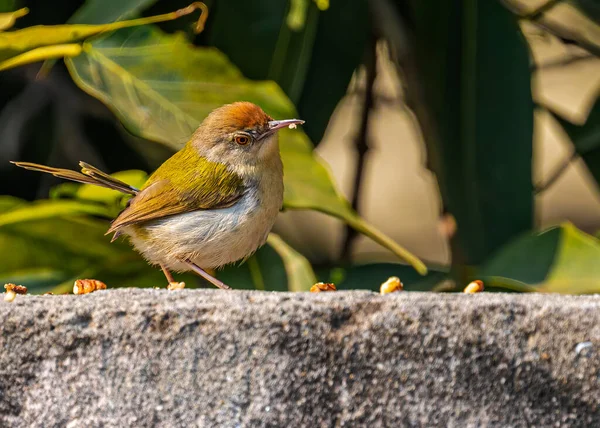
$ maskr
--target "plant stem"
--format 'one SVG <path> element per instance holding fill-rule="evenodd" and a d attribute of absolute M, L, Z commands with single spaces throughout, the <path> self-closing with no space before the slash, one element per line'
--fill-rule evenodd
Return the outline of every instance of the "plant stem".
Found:
<path fill-rule="evenodd" d="M 377 73 L 377 59 L 376 50 L 377 38 L 373 32 L 371 32 L 366 48 L 364 66 L 366 74 L 365 90 L 363 102 L 363 106 L 359 130 L 355 140 L 355 146 L 357 154 L 354 182 L 352 192 L 352 207 L 357 213 L 359 205 L 362 189 L 365 162 L 369 149 L 368 139 L 369 125 L 369 120 L 374 104 L 373 88 Z M 345 261 L 350 261 L 353 244 L 357 236 L 357 231 L 347 224 L 345 232 L 345 239 L 342 248 L 341 258 Z"/>

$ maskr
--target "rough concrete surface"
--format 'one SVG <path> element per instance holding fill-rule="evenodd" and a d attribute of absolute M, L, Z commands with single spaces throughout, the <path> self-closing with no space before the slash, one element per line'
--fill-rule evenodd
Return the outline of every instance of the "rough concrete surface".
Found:
<path fill-rule="evenodd" d="M 0 302 L 0 427 L 106 426 L 224 427 L 453 426 L 600 426 L 600 296 L 580 297 L 551 295 L 398 293 L 382 296 L 367 292 L 305 293 L 301 294 L 200 290 L 177 291 L 124 289 L 104 291 L 82 296 L 20 296 L 12 303 Z"/>

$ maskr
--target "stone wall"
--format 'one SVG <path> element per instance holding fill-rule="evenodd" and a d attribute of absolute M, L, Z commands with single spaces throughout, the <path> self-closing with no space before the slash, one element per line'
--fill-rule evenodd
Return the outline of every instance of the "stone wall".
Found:
<path fill-rule="evenodd" d="M 103 291 L 83 296 L 20 296 L 12 303 L 0 302 L 0 426 L 12 427 L 95 426 L 273 427 L 398 426 L 600 426 L 600 296 L 576 297 L 550 295 L 398 293 L 382 296 L 367 292 L 300 294 L 202 290 L 177 291 L 124 289 Z"/>

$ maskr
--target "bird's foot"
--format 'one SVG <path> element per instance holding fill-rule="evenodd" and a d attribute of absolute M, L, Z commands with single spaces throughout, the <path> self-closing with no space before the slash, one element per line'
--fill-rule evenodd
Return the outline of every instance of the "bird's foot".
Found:
<path fill-rule="evenodd" d="M 181 261 L 189 266 L 191 270 L 205 279 L 217 287 L 224 290 L 231 290 L 231 287 L 230 287 L 224 283 L 208 273 L 197 265 L 189 260 L 183 259 Z"/>
<path fill-rule="evenodd" d="M 168 286 L 167 284 L 167 289 L 171 291 L 176 290 L 180 290 L 185 288 L 185 282 L 180 282 L 172 281 L 174 282 L 169 282 Z"/>

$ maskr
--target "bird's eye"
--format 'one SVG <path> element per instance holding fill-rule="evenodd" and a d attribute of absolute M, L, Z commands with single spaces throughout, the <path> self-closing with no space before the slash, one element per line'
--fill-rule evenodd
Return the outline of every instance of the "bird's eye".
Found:
<path fill-rule="evenodd" d="M 249 143 L 251 138 L 245 135 L 238 135 L 236 136 L 235 137 L 235 142 L 240 145 L 245 145 Z"/>

